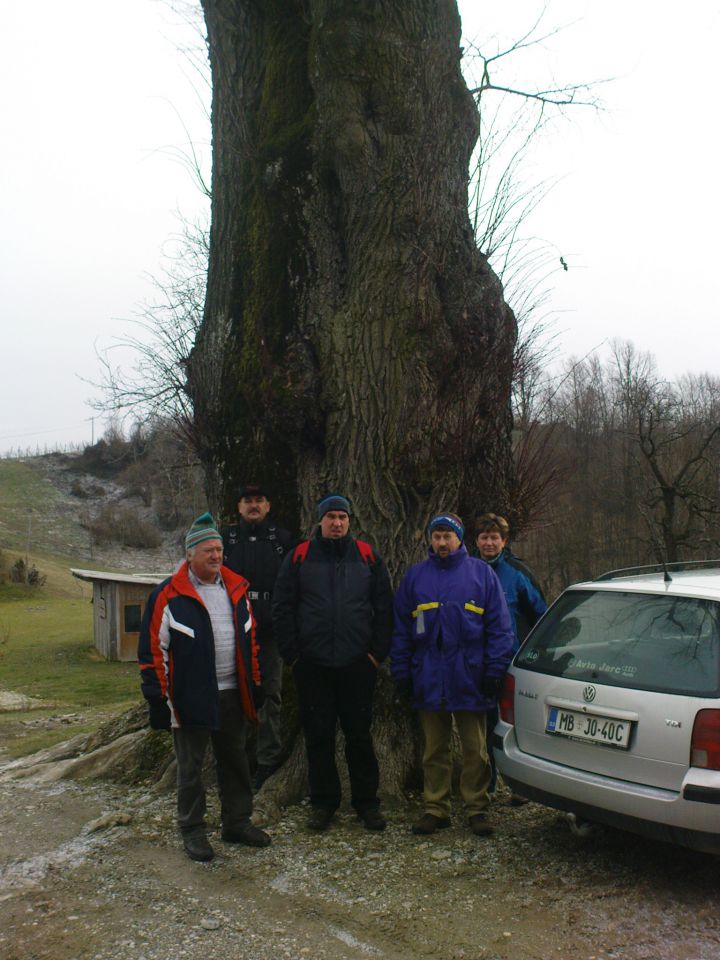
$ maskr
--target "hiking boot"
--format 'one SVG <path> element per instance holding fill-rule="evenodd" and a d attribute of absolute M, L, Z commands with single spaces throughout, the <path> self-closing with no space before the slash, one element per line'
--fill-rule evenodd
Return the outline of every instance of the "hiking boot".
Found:
<path fill-rule="evenodd" d="M 329 827 L 334 815 L 334 810 L 330 808 L 320 807 L 314 807 L 307 821 L 307 825 L 308 829 L 316 831 L 325 831 Z"/>
<path fill-rule="evenodd" d="M 253 780 L 253 787 L 255 792 L 258 792 L 266 781 L 279 769 L 279 764 L 272 764 L 268 765 L 264 764 L 259 764 L 255 772 Z"/>
<path fill-rule="evenodd" d="M 371 807 L 362 811 L 358 811 L 358 817 L 363 823 L 366 829 L 373 831 L 381 831 L 386 828 L 387 822 L 377 807 Z"/>
<path fill-rule="evenodd" d="M 185 852 L 190 859 L 200 862 L 207 862 L 213 859 L 214 855 L 214 851 L 205 835 L 183 837 L 183 844 Z"/>
<path fill-rule="evenodd" d="M 418 835 L 427 835 L 435 833 L 438 829 L 444 829 L 450 827 L 451 822 L 449 817 L 440 817 L 426 812 L 412 827 L 412 833 Z"/>
<path fill-rule="evenodd" d="M 268 846 L 271 842 L 270 836 L 265 832 L 251 823 L 247 823 L 233 829 L 224 829 L 221 834 L 222 840 L 229 843 L 237 843 L 259 848 Z"/>
<path fill-rule="evenodd" d="M 477 836 L 486 836 L 491 835 L 494 831 L 494 827 L 489 823 L 485 814 L 476 814 L 470 816 L 468 820 L 471 831 Z"/>

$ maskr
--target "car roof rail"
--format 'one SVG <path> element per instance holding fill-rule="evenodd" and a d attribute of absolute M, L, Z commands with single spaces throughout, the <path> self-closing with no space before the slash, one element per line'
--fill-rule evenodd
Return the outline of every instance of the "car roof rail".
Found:
<path fill-rule="evenodd" d="M 720 568 L 720 560 L 709 560 L 679 561 L 667 563 L 661 563 L 623 568 L 608 571 L 595 578 L 593 582 L 609 581 L 618 578 L 626 577 L 636 574 L 665 573 L 669 571 L 678 572 L 687 570 L 707 568 Z"/>

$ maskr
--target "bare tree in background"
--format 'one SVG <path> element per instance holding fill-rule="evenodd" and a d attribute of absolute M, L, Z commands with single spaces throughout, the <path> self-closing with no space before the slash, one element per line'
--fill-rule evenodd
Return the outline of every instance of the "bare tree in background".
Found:
<path fill-rule="evenodd" d="M 193 442 L 193 409 L 187 381 L 187 364 L 201 324 L 206 283 L 209 234 L 206 223 L 192 223 L 185 221 L 179 236 L 172 240 L 172 252 L 166 257 L 164 273 L 152 279 L 156 294 L 151 302 L 143 304 L 137 317 L 129 321 L 137 332 L 117 337 L 110 346 L 99 352 L 101 400 L 93 405 L 97 409 L 130 416 L 142 422 L 166 421 L 185 442 Z M 130 369 L 113 361 L 116 353 L 130 357 Z"/>
<path fill-rule="evenodd" d="M 720 381 L 708 375 L 686 377 L 674 384 L 660 379 L 650 356 L 637 353 L 630 343 L 615 345 L 615 384 L 623 415 L 623 428 L 631 441 L 640 489 L 636 496 L 658 561 L 676 562 L 690 555 L 695 548 L 718 543 L 708 532 L 708 526 L 720 516 L 720 499 L 718 495 L 717 472 L 720 455 Z"/>
<path fill-rule="evenodd" d="M 720 548 L 720 380 L 708 374 L 693 374 L 669 382 L 659 375 L 653 357 L 626 342 L 615 342 L 605 363 L 596 355 L 566 363 L 561 384 L 554 386 L 546 400 L 541 424 L 553 432 L 554 451 L 562 480 L 551 503 L 547 505 L 538 529 L 530 533 L 523 547 L 528 560 L 540 571 L 551 596 L 571 582 L 590 578 L 612 567 L 710 557 Z"/>
<path fill-rule="evenodd" d="M 535 210 L 548 196 L 555 183 L 532 176 L 532 152 L 550 122 L 554 123 L 573 106 L 602 109 L 596 90 L 603 81 L 533 87 L 508 81 L 526 51 L 535 52 L 567 27 L 545 28 L 547 8 L 543 8 L 535 21 L 523 35 L 508 44 L 480 39 L 469 44 L 465 52 L 465 71 L 478 108 L 480 131 L 472 168 L 470 186 L 470 212 L 478 243 L 498 275 L 519 327 L 513 358 L 512 404 L 514 417 L 513 446 L 514 471 L 509 488 L 496 491 L 495 509 L 504 507 L 514 533 L 520 533 L 539 521 L 557 490 L 562 476 L 554 426 L 544 414 L 548 369 L 555 356 L 557 338 L 549 308 L 550 293 L 559 273 L 561 277 L 570 268 L 556 245 L 528 231 Z"/>

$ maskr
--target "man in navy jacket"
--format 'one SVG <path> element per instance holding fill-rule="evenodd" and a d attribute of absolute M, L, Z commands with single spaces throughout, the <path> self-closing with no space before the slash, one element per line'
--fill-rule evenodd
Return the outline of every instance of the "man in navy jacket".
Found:
<path fill-rule="evenodd" d="M 499 582 L 487 565 L 469 556 L 463 543 L 464 527 L 459 517 L 447 512 L 433 518 L 428 529 L 431 541 L 428 558 L 410 569 L 402 580 L 395 599 L 395 627 L 391 648 L 391 671 L 396 684 L 411 696 L 413 706 L 418 709 L 425 738 L 423 759 L 425 815 L 412 827 L 415 834 L 429 834 L 450 825 L 452 758 L 449 749 L 454 718 L 463 753 L 460 790 L 468 815 L 470 829 L 478 836 L 492 832 L 484 814 L 489 802 L 490 769 L 486 743 L 486 713 L 495 706 L 501 682 L 511 657 L 513 636 L 509 614 Z"/>
<path fill-rule="evenodd" d="M 150 725 L 155 729 L 172 729 L 178 769 L 177 817 L 186 854 L 193 860 L 208 861 L 215 855 L 207 837 L 205 819 L 206 802 L 202 778 L 203 761 L 209 741 L 214 751 L 221 806 L 222 840 L 261 847 L 271 843 L 268 834 L 251 824 L 252 790 L 245 746 L 247 724 L 257 722 L 256 704 L 261 700 L 261 682 L 247 580 L 222 565 L 223 543 L 208 512 L 196 520 L 186 535 L 186 562 L 151 593 L 141 624 L 138 652 L 142 691 L 148 702 Z"/>

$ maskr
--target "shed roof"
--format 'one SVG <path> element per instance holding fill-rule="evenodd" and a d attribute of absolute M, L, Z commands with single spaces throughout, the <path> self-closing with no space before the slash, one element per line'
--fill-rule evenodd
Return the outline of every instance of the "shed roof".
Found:
<path fill-rule="evenodd" d="M 171 574 L 165 573 L 161 573 L 153 574 L 149 573 L 137 574 L 128 574 L 86 570 L 81 569 L 71 568 L 72 575 L 82 580 L 92 582 L 97 581 L 127 583 L 141 584 L 146 585 L 156 585 L 166 578 Z"/>

